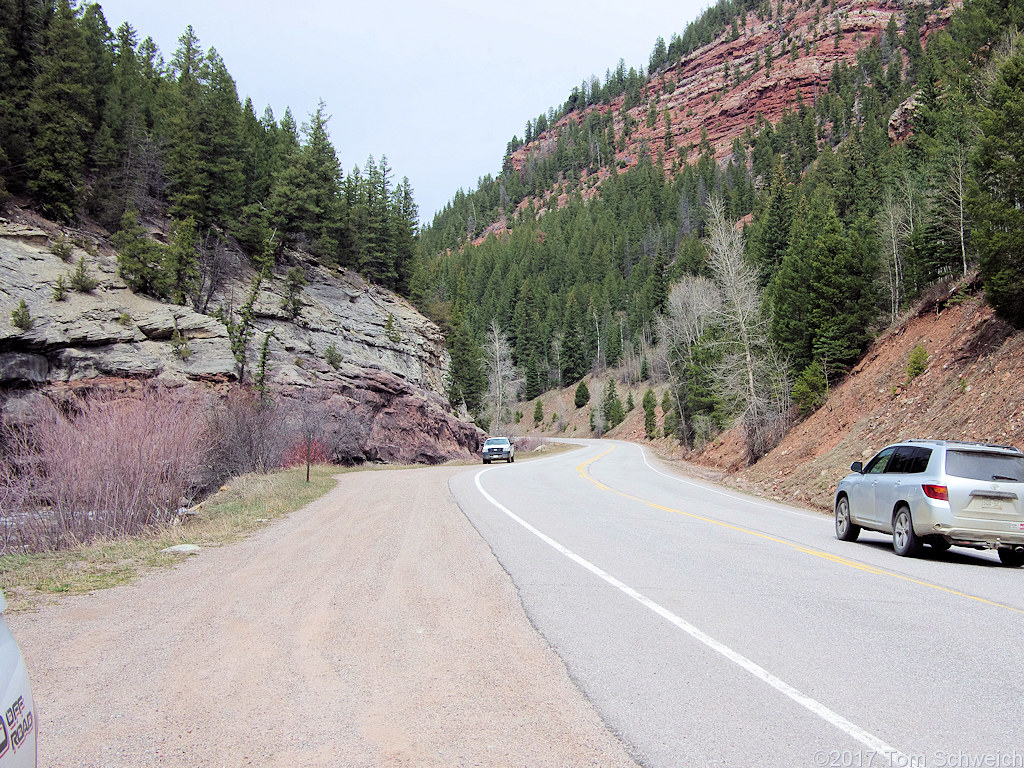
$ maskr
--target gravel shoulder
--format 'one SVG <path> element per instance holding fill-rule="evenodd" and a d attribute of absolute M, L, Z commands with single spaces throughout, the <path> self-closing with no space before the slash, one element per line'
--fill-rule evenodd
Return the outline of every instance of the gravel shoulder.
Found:
<path fill-rule="evenodd" d="M 40 719 L 39 766 L 423 766 L 636 766 L 626 750 L 571 681 L 561 660 L 530 625 L 512 581 L 448 494 L 448 479 L 464 466 L 346 474 L 328 495 L 238 544 L 205 550 L 171 570 L 151 573 L 134 584 L 67 599 L 36 612 L 8 616 L 28 663 Z"/>

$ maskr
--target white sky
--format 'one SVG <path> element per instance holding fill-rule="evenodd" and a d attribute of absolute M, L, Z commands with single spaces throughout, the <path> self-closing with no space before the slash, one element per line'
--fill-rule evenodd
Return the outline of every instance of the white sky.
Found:
<path fill-rule="evenodd" d="M 345 173 L 385 154 L 397 180 L 408 175 L 425 224 L 459 189 L 475 189 L 478 177 L 499 172 L 506 145 L 513 135 L 523 136 L 526 121 L 565 102 L 573 86 L 595 74 L 599 79 L 623 57 L 627 67 L 645 67 L 657 37 L 681 33 L 707 4 L 706 0 L 525 0 L 515 3 L 481 0 L 392 0 L 268 2 L 264 0 L 99 0 L 112 31 L 127 20 L 142 39 L 151 35 L 168 62 L 185 27 L 191 23 L 204 49 L 217 48 L 236 82 L 241 100 L 251 96 L 258 117 L 269 104 L 278 120 L 288 105 L 301 125 L 323 97 L 332 116 L 328 129 Z"/>

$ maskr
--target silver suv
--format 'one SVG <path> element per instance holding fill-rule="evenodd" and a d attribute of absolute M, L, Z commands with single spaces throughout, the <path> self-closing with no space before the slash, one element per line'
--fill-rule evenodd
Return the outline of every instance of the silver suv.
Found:
<path fill-rule="evenodd" d="M 3 616 L 6 606 L 5 598 L 0 591 L 0 698 L 0 768 L 34 768 L 37 764 L 37 734 L 36 713 L 26 668 L 21 652 Z"/>
<path fill-rule="evenodd" d="M 839 482 L 835 494 L 835 517 L 836 537 L 844 541 L 856 540 L 862 528 L 892 534 L 895 553 L 904 557 L 919 554 L 923 543 L 942 551 L 954 545 L 983 549 L 996 549 L 1002 564 L 1015 567 L 1024 565 L 1024 454 L 1011 446 L 936 440 L 909 440 L 884 448 L 867 463 L 853 462 L 852 473 Z"/>

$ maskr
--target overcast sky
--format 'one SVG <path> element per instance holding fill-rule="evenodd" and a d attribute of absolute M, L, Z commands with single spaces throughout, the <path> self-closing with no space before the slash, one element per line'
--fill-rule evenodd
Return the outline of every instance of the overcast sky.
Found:
<path fill-rule="evenodd" d="M 328 129 L 345 173 L 385 154 L 397 180 L 409 176 L 424 223 L 450 200 L 458 188 L 474 189 L 479 176 L 498 173 L 507 142 L 515 135 L 523 137 L 525 121 L 565 102 L 573 86 L 595 74 L 601 79 L 622 57 L 628 66 L 645 66 L 658 35 L 668 40 L 708 5 L 702 0 L 619 0 L 491 2 L 487 0 L 390 0 L 267 2 L 263 0 L 99 0 L 111 29 L 128 20 L 142 39 L 151 35 L 168 62 L 185 27 L 191 23 L 204 49 L 216 47 L 236 82 L 241 101 L 251 96 L 258 116 L 268 104 L 278 119 L 288 105 L 301 125 L 323 98 L 332 117 Z"/>

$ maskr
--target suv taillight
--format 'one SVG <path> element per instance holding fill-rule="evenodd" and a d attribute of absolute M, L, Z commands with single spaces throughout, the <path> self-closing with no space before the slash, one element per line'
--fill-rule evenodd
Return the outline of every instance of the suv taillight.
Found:
<path fill-rule="evenodd" d="M 948 490 L 947 486 L 941 485 L 929 485 L 927 484 L 922 486 L 923 491 L 926 496 L 932 499 L 944 501 L 948 501 Z"/>

